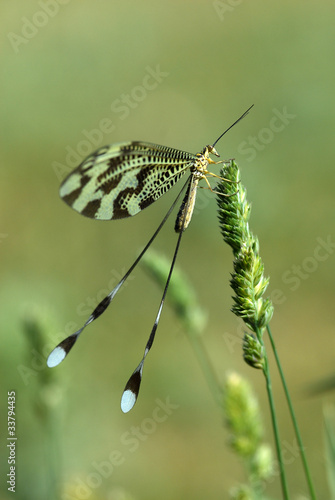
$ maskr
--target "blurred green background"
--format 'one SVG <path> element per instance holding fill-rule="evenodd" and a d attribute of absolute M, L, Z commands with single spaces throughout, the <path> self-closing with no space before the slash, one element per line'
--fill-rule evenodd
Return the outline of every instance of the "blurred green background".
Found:
<path fill-rule="evenodd" d="M 104 316 L 88 327 L 66 362 L 51 371 L 45 367 L 45 358 L 54 346 L 86 320 L 97 300 L 119 279 L 152 234 L 174 198 L 176 190 L 132 219 L 109 222 L 88 220 L 68 208 L 58 197 L 59 182 L 81 159 L 102 144 L 138 139 L 196 152 L 213 141 L 254 102 L 254 110 L 216 145 L 222 158 L 237 158 L 252 207 L 251 228 L 258 235 L 275 307 L 272 328 L 291 391 L 319 498 L 330 498 L 326 483 L 322 412 L 325 399 L 333 400 L 334 392 L 310 397 L 308 390 L 319 381 L 334 376 L 334 180 L 334 2 L 296 1 L 135 2 L 41 1 L 1 2 L 1 181 L 0 186 L 1 324 L 1 467 L 2 477 L 8 473 L 6 444 L 7 391 L 16 390 L 17 430 L 17 499 L 63 499 L 170 498 L 227 498 L 229 489 L 244 479 L 243 468 L 227 446 L 228 433 L 183 330 L 167 303 L 163 312 L 156 341 L 146 363 L 139 401 L 131 413 L 122 415 L 119 400 L 126 381 L 140 360 L 163 292 L 139 267 Z M 241 352 L 242 326 L 229 310 L 232 304 L 229 282 L 233 256 L 220 237 L 214 195 L 201 189 L 191 225 L 184 236 L 177 262 L 192 284 L 209 319 L 203 339 L 220 382 L 229 370 L 237 370 L 252 381 L 262 408 L 266 441 L 273 442 L 263 376 L 243 363 Z M 290 485 L 295 498 L 307 491 L 278 377 L 273 369 L 273 380 Z M 173 216 L 153 246 L 170 258 L 176 241 Z M 176 406 L 164 421 L 151 425 L 158 400 L 168 399 Z M 281 498 L 278 476 L 266 488 L 267 495 Z M 34 317 L 39 322 L 40 338 L 27 325 Z M 141 438 L 128 442 L 136 427 L 142 429 Z M 6 484 L 2 484 L 1 499 L 11 498 Z M 104 474 L 94 475 L 105 462 Z M 59 487 L 49 491 L 53 479 Z"/>

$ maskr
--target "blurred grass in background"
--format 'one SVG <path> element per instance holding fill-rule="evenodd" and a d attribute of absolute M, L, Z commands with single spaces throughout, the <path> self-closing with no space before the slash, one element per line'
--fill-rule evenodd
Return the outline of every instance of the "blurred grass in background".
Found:
<path fill-rule="evenodd" d="M 110 462 L 115 451 L 113 471 L 91 488 L 91 498 L 122 498 L 123 489 L 135 498 L 226 498 L 228 490 L 241 479 L 241 468 L 226 446 L 227 434 L 195 359 L 176 318 L 167 305 L 163 312 L 155 346 L 146 364 L 140 398 L 133 412 L 125 416 L 119 410 L 120 398 L 125 383 L 142 354 L 163 292 L 138 268 L 105 315 L 87 329 L 66 362 L 54 370 L 46 398 L 55 393 L 58 432 L 48 442 L 37 405 L 47 374 L 42 360 L 57 342 L 81 325 L 109 286 L 113 287 L 156 228 L 174 196 L 172 192 L 133 219 L 103 223 L 85 219 L 69 209 L 58 197 L 59 182 L 83 155 L 106 143 L 138 139 L 196 152 L 215 140 L 250 104 L 256 104 L 251 113 L 217 145 L 222 158 L 237 158 L 253 209 L 251 225 L 259 240 L 274 302 L 275 312 L 272 327 L 291 390 L 319 496 L 327 499 L 321 396 L 306 397 L 308 386 L 334 374 L 334 248 L 321 242 L 335 241 L 333 144 L 334 116 L 334 6 L 332 2 L 228 2 L 87 2 L 20 2 L 2 4 L 1 84 L 1 163 L 0 178 L 1 332 L 2 428 L 6 427 L 7 391 L 16 390 L 18 448 L 17 499 L 46 498 L 48 457 L 59 447 L 61 475 L 59 487 L 71 499 L 82 482 L 87 485 L 103 462 Z M 217 220 L 215 199 L 207 190 L 201 190 L 192 223 L 183 238 L 178 264 L 193 285 L 209 319 L 204 340 L 220 380 L 232 368 L 248 376 L 255 385 L 264 415 L 268 440 L 272 440 L 263 382 L 242 362 L 240 325 L 229 311 L 232 304 L 229 279 L 232 268 L 230 250 L 222 244 Z M 305 485 L 277 378 L 277 408 L 283 408 L 280 425 L 287 450 L 289 479 L 294 494 L 305 492 Z M 25 333 L 25 322 L 32 312 L 44 321 L 44 345 L 38 356 Z M 169 400 L 178 407 L 153 429 L 148 422 L 157 406 L 156 399 Z M 156 249 L 171 256 L 176 240 L 172 220 L 155 244 Z M 281 497 L 277 479 L 268 485 L 267 494 Z M 134 427 L 142 428 L 142 439 L 128 443 Z M 4 476 L 9 471 L 2 441 L 1 469 Z M 1 498 L 10 498 L 5 484 Z"/>

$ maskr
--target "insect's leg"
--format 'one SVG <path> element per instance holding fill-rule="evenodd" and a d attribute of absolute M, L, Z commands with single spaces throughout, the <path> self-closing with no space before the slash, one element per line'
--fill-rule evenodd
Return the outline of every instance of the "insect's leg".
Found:
<path fill-rule="evenodd" d="M 213 160 L 209 157 L 207 160 L 209 164 L 229 164 L 235 159 L 233 158 L 226 160 L 221 160 L 217 161 Z"/>
<path fill-rule="evenodd" d="M 206 171 L 205 174 L 205 176 L 209 176 L 214 177 L 223 181 L 233 183 L 238 183 L 241 181 L 236 181 L 232 180 L 219 176 L 218 175 L 208 171 Z M 205 177 L 206 179 L 208 178 L 206 177 Z"/>
<path fill-rule="evenodd" d="M 235 192 L 228 195 L 221 192 L 215 191 L 211 186 L 206 175 L 205 174 L 203 178 L 206 182 L 207 183 L 207 187 L 203 186 L 199 186 L 200 188 L 205 189 L 209 189 L 212 193 L 227 197 L 233 196 L 237 194 L 238 192 L 238 190 Z M 231 182 L 236 182 L 238 183 L 240 181 L 231 181 L 231 180 L 220 177 L 214 174 L 208 173 L 207 175 L 211 175 L 224 181 Z"/>

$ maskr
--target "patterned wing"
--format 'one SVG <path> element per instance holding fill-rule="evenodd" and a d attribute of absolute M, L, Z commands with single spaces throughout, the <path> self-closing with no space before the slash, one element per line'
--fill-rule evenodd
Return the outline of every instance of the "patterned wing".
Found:
<path fill-rule="evenodd" d="M 194 163 L 197 157 L 193 154 L 167 147 L 143 142 L 133 141 L 106 146 L 99 149 L 91 155 L 64 180 L 60 189 L 60 195 L 63 200 L 76 211 L 88 217 L 103 220 L 117 219 L 132 216 L 136 214 L 155 201 L 172 187 Z"/>

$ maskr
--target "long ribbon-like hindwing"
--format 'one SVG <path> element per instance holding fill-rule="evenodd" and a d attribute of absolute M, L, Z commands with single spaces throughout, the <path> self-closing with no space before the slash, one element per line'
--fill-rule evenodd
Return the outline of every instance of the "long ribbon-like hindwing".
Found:
<path fill-rule="evenodd" d="M 91 218 L 102 220 L 118 219 L 135 215 L 158 199 L 172 187 L 187 171 L 191 174 L 157 229 L 138 257 L 116 286 L 98 305 L 81 328 L 62 341 L 50 354 L 47 361 L 49 367 L 57 366 L 68 355 L 84 328 L 96 319 L 104 312 L 160 231 L 186 188 L 186 192 L 175 222 L 175 231 L 179 233 L 170 269 L 156 318 L 141 361 L 126 384 L 121 400 L 121 408 L 124 413 L 131 410 L 137 399 L 142 378 L 144 361 L 153 344 L 169 284 L 176 260 L 183 232 L 191 221 L 199 180 L 205 180 L 208 189 L 212 190 L 208 177 L 219 177 L 207 169 L 209 164 L 227 163 L 231 160 L 214 162 L 209 155 L 219 156 L 214 146 L 222 136 L 250 111 L 251 107 L 237 120 L 211 145 L 206 146 L 201 153 L 194 154 L 159 145 L 137 141 L 114 144 L 100 148 L 80 164 L 63 182 L 60 189 L 60 196 L 69 206 L 81 214 Z"/>

